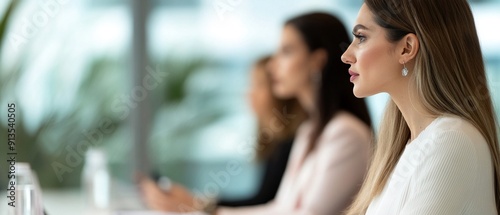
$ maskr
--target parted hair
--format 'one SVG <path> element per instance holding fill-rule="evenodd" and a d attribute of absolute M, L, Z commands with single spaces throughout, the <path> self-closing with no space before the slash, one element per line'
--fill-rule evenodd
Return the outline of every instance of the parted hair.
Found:
<path fill-rule="evenodd" d="M 487 141 L 491 154 L 494 172 L 496 208 L 500 212 L 500 190 L 499 186 L 500 174 L 500 160 L 498 133 L 498 125 L 495 119 L 494 109 L 487 83 L 484 64 L 473 16 L 469 5 L 466 0 L 365 0 L 365 4 L 373 14 L 374 19 L 377 24 L 386 30 L 386 36 L 389 42 L 397 42 L 408 34 L 415 34 L 420 44 L 420 48 L 416 56 L 414 68 L 410 68 L 410 82 L 415 98 L 419 98 L 425 109 L 433 115 L 449 114 L 458 116 L 466 120 L 476 127 Z M 401 112 L 392 100 L 387 107 L 380 127 L 375 151 L 367 177 L 357 197 L 346 214 L 353 215 L 365 214 L 370 202 L 381 193 L 400 157 L 410 136 L 410 130 Z"/>

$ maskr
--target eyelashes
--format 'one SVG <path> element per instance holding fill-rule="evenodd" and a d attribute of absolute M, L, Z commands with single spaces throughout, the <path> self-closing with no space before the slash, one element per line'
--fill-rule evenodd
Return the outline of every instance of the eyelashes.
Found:
<path fill-rule="evenodd" d="M 366 37 L 361 34 L 358 33 L 357 35 L 355 32 L 352 32 L 353 35 L 359 42 L 360 43 L 364 42 L 366 39 Z"/>

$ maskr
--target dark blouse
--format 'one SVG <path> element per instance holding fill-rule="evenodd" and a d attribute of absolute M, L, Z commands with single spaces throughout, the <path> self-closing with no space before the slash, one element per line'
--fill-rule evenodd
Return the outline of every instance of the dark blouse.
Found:
<path fill-rule="evenodd" d="M 237 207 L 244 206 L 250 206 L 264 204 L 274 199 L 279 187 L 284 173 L 286 168 L 289 156 L 293 143 L 293 138 L 283 142 L 279 144 L 269 158 L 265 160 L 264 171 L 261 182 L 260 186 L 257 191 L 254 195 L 246 199 L 236 200 L 220 200 L 218 203 L 219 206 Z"/>

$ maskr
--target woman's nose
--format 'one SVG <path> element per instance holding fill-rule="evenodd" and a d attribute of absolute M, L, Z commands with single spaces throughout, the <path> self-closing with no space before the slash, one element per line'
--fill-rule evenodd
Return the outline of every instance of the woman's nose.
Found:
<path fill-rule="evenodd" d="M 353 64 L 355 62 L 354 58 L 351 53 L 350 50 L 350 45 L 347 50 L 341 55 L 341 61 L 346 64 Z"/>

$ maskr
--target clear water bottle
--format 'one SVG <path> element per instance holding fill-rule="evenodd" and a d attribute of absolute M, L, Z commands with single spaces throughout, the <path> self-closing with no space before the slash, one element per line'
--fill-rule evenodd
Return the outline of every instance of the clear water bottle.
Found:
<path fill-rule="evenodd" d="M 105 154 L 102 150 L 94 148 L 90 148 L 86 153 L 85 160 L 85 164 L 83 169 L 82 178 L 82 182 L 83 190 L 87 207 L 87 212 L 92 213 L 109 210 L 110 190 L 110 175 L 107 166 L 107 159 Z"/>
<path fill-rule="evenodd" d="M 15 194 L 15 207 L 9 206 L 8 215 L 43 215 L 43 210 L 41 198 L 41 193 L 37 177 L 32 171 L 28 163 L 17 163 L 15 166 L 15 178 L 12 178 L 9 182 L 9 186 L 14 184 L 15 188 L 14 190 Z"/>

